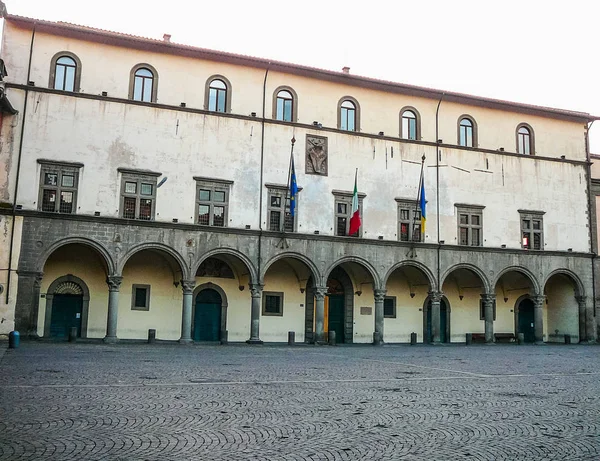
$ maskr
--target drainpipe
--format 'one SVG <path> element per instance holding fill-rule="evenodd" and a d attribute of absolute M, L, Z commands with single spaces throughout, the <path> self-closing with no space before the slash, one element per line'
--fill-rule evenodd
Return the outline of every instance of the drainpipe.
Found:
<path fill-rule="evenodd" d="M 592 254 L 591 262 L 592 284 L 592 301 L 593 317 L 596 317 L 596 288 L 595 263 L 597 256 L 597 243 L 593 234 L 592 217 L 592 209 L 593 211 L 591 184 L 592 173 L 591 168 L 591 159 L 589 145 L 589 131 L 596 119 L 594 119 L 586 126 L 585 133 L 585 143 L 587 166 L 586 173 L 587 177 L 588 205 L 588 224 L 590 243 L 590 250 Z M 590 341 L 590 337 L 586 330 L 586 339 Z"/>
<path fill-rule="evenodd" d="M 440 202 L 439 186 L 440 182 L 439 175 L 439 163 L 440 157 L 439 144 L 439 112 L 440 106 L 446 93 L 442 93 L 438 102 L 436 110 L 435 125 L 436 158 L 436 214 L 437 236 L 437 288 L 441 293 L 440 278 L 440 260 L 441 256 L 440 233 Z"/>
<path fill-rule="evenodd" d="M 6 304 L 9 304 L 9 299 L 11 284 L 12 262 L 14 247 L 14 236 L 16 217 L 16 210 L 18 189 L 19 183 L 21 162 L 23 146 L 25 125 L 26 115 L 27 111 L 28 91 L 27 86 L 30 79 L 33 48 L 37 21 L 34 21 L 30 46 L 28 68 L 27 73 L 26 84 L 22 117 L 22 121 L 18 152 L 17 161 L 17 165 L 14 196 L 12 208 L 12 214 L 13 216 L 11 230 L 11 237 L 9 249 L 9 255 L 6 292 Z"/>
<path fill-rule="evenodd" d="M 263 196 L 263 186 L 264 164 L 264 143 L 266 106 L 266 86 L 270 63 L 268 63 L 267 68 L 265 72 L 263 84 L 262 118 L 261 121 L 261 137 L 260 160 L 260 173 L 259 196 L 259 229 L 258 252 L 258 266 L 257 264 L 258 277 L 260 278 L 262 262 L 262 232 L 263 234 L 262 222 L 263 208 L 262 210 Z M 257 283 L 261 282 L 257 279 Z"/>

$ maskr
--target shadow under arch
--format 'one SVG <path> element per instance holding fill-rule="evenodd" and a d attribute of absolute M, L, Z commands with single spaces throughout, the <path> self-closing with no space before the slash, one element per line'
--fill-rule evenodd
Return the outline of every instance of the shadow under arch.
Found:
<path fill-rule="evenodd" d="M 440 283 L 442 288 L 446 280 L 449 275 L 455 271 L 462 269 L 471 271 L 479 277 L 483 285 L 484 293 L 491 293 L 489 281 L 484 273 L 481 269 L 474 265 L 467 263 L 460 263 L 448 268 L 442 276 Z"/>
<path fill-rule="evenodd" d="M 359 257 L 353 256 L 345 256 L 332 263 L 323 274 L 323 280 L 326 282 L 333 270 L 337 267 L 349 262 L 351 263 L 355 263 L 361 266 L 369 272 L 373 280 L 373 289 L 382 289 L 380 277 L 377 272 L 373 266 L 366 260 Z"/>
<path fill-rule="evenodd" d="M 117 266 L 118 274 L 122 274 L 124 268 L 132 256 L 144 250 L 157 250 L 165 253 L 172 257 L 178 265 L 182 275 L 182 280 L 188 280 L 191 278 L 189 272 L 188 266 L 182 256 L 176 250 L 169 246 L 159 242 L 149 242 L 138 244 L 129 249 L 125 255 L 121 259 L 121 260 Z"/>
<path fill-rule="evenodd" d="M 533 292 L 531 295 L 538 295 L 542 294 L 542 290 L 536 277 L 530 270 L 520 266 L 509 266 L 500 271 L 494 280 L 492 285 L 495 289 L 502 276 L 510 272 L 516 272 L 521 274 L 528 278 L 531 284 Z"/>
<path fill-rule="evenodd" d="M 116 273 L 116 265 L 108 250 L 100 243 L 84 237 L 69 237 L 55 242 L 44 252 L 41 255 L 37 261 L 36 267 L 36 271 L 43 272 L 44 267 L 49 257 L 57 250 L 67 245 L 78 244 L 86 246 L 97 252 L 101 256 L 105 266 L 104 268 L 107 276 L 112 275 Z"/>
<path fill-rule="evenodd" d="M 307 266 L 311 273 L 313 284 L 317 285 L 321 285 L 323 283 L 322 281 L 320 272 L 315 264 L 310 259 L 303 255 L 299 253 L 293 252 L 286 252 L 278 254 L 265 263 L 260 275 L 260 283 L 264 283 L 264 278 L 269 268 L 276 262 L 285 259 L 289 258 L 297 260 L 303 262 Z"/>
<path fill-rule="evenodd" d="M 250 276 L 249 284 L 255 284 L 258 280 L 257 271 L 253 263 L 246 255 L 239 251 L 231 248 L 223 247 L 219 247 L 202 254 L 194 263 L 191 269 L 191 279 L 194 279 L 197 272 L 203 262 L 210 257 L 217 257 L 220 255 L 228 255 L 236 258 L 244 264 Z"/>
<path fill-rule="evenodd" d="M 382 288 L 386 289 L 385 288 L 390 277 L 395 271 L 403 267 L 412 267 L 416 269 L 421 271 L 426 277 L 429 283 L 429 291 L 437 291 L 437 288 L 434 276 L 427 266 L 417 261 L 406 260 L 395 264 L 389 269 L 384 278 L 382 282 Z"/>
<path fill-rule="evenodd" d="M 580 278 L 573 272 L 568 269 L 563 268 L 559 268 L 551 272 L 544 280 L 542 286 L 545 288 L 547 284 L 552 277 L 556 275 L 563 275 L 570 279 L 574 284 L 575 296 L 585 296 L 585 290 Z"/>
<path fill-rule="evenodd" d="M 227 316 L 228 302 L 226 292 L 218 285 L 212 282 L 208 282 L 199 285 L 194 289 L 193 294 L 192 325 L 192 339 L 194 336 L 194 332 L 196 304 L 196 300 L 201 291 L 209 289 L 216 291 L 220 295 L 221 299 L 221 307 L 220 330 L 220 338 L 222 339 L 224 336 L 223 332 L 227 331 Z"/>
<path fill-rule="evenodd" d="M 61 285 L 69 283 L 73 283 L 77 285 L 81 288 L 82 292 L 83 301 L 81 317 L 81 338 L 87 338 L 87 332 L 89 313 L 90 292 L 86 283 L 80 278 L 71 274 L 65 275 L 55 279 L 48 288 L 45 296 L 46 304 L 44 319 L 44 328 L 43 337 L 50 337 L 51 331 L 50 332 L 51 325 L 54 296 Z"/>

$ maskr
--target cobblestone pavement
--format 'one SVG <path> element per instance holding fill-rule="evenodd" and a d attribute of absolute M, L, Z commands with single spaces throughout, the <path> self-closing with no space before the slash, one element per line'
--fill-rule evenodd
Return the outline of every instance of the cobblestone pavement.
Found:
<path fill-rule="evenodd" d="M 382 346 L 322 347 L 300 346 L 182 346 L 171 344 L 80 344 L 22 342 L 20 349 L 7 351 L 0 361 L 0 459 L 113 460 L 463 460 L 600 460 L 600 346 Z"/>

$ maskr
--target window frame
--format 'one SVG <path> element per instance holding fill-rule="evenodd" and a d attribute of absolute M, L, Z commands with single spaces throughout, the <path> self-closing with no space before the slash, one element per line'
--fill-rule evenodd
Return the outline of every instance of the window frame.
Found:
<path fill-rule="evenodd" d="M 129 99 L 133 101 L 145 103 L 157 103 L 157 96 L 158 82 L 159 78 L 158 73 L 155 68 L 151 65 L 147 63 L 140 63 L 131 68 L 130 72 L 129 93 Z M 136 74 L 140 69 L 145 69 L 151 72 L 153 76 L 152 81 L 151 100 L 149 101 L 134 99 L 135 92 Z"/>
<path fill-rule="evenodd" d="M 400 111 L 399 116 L 400 120 L 400 124 L 399 137 L 405 140 L 421 140 L 421 121 L 419 112 L 415 108 L 411 106 L 404 106 Z M 415 138 L 413 139 L 408 136 L 404 131 L 404 113 L 408 111 L 412 112 L 415 116 L 414 121 L 415 119 Z"/>
<path fill-rule="evenodd" d="M 72 92 L 68 90 L 55 89 L 57 61 L 62 57 L 68 57 L 74 60 L 76 64 L 75 70 L 73 94 L 74 93 L 80 92 L 81 71 L 82 67 L 81 62 L 77 55 L 71 52 L 67 51 L 62 51 L 55 54 L 52 58 L 50 63 L 49 84 L 49 88 L 58 91 Z"/>
<path fill-rule="evenodd" d="M 544 226 L 543 217 L 545 213 L 544 211 L 528 210 L 523 210 L 518 210 L 520 218 L 519 223 L 520 221 L 521 248 L 523 249 L 535 251 L 543 251 L 545 243 L 544 240 Z M 535 237 L 536 233 L 540 238 L 540 248 L 533 248 L 533 244 L 535 243 Z M 529 246 L 525 246 L 523 242 L 525 232 L 530 234 L 529 241 Z M 533 221 L 540 221 L 540 229 L 533 229 Z M 530 225 L 529 229 L 524 227 L 524 221 L 530 221 Z"/>
<path fill-rule="evenodd" d="M 271 205 L 271 196 L 277 196 L 281 197 L 282 204 L 289 191 L 288 186 L 268 183 L 264 185 L 267 187 L 267 217 L 266 228 L 271 232 L 281 232 L 281 229 L 273 230 L 271 228 L 271 212 L 281 212 L 283 207 L 275 207 Z M 297 232 L 298 226 L 299 194 L 297 193 L 295 209 L 296 211 L 292 224 L 292 230 L 287 229 L 283 232 Z M 285 203 L 285 209 L 286 217 L 289 210 L 289 204 Z M 298 187 L 298 193 L 303 189 Z"/>
<path fill-rule="evenodd" d="M 121 175 L 120 203 L 119 212 L 119 218 L 140 221 L 154 221 L 156 216 L 157 182 L 157 178 L 163 174 L 161 173 L 143 170 L 133 170 L 119 167 L 118 171 Z M 141 199 L 152 200 L 150 218 L 146 219 L 140 218 Z M 133 218 L 125 216 L 125 198 L 136 198 L 136 204 Z M 152 195 L 141 194 L 141 184 L 152 184 Z M 137 184 L 135 193 L 131 193 L 125 192 L 125 186 L 127 182 L 134 182 Z"/>
<path fill-rule="evenodd" d="M 535 138 L 533 128 L 529 124 L 525 123 L 520 123 L 516 128 L 515 134 L 516 138 L 516 152 L 521 155 L 531 155 L 531 156 L 535 155 Z M 521 135 L 520 130 L 524 128 L 529 131 L 529 144 L 528 142 L 529 149 L 529 153 L 521 152 L 521 138 L 520 140 Z"/>
<path fill-rule="evenodd" d="M 272 119 L 276 120 L 291 123 L 297 122 L 298 97 L 296 92 L 291 87 L 287 86 L 278 86 L 273 93 Z M 292 97 L 292 103 L 291 120 L 280 119 L 277 117 L 278 113 L 278 94 L 282 91 L 286 91 L 290 93 Z"/>
<path fill-rule="evenodd" d="M 465 204 L 455 204 L 457 219 L 457 243 L 459 246 L 482 247 L 484 242 L 483 233 L 483 212 L 485 206 Z M 473 229 L 479 229 L 479 244 L 473 244 Z M 467 244 L 461 242 L 461 229 L 467 229 Z M 467 214 L 469 217 L 468 223 L 461 223 L 461 215 Z M 474 215 L 479 217 L 479 224 L 472 224 L 471 219 Z"/>
<path fill-rule="evenodd" d="M 38 199 L 38 210 L 43 212 L 65 214 L 76 214 L 77 210 L 77 202 L 79 191 L 79 182 L 80 170 L 83 166 L 83 163 L 69 162 L 59 162 L 41 159 L 38 159 L 38 164 L 40 164 L 40 169 Z M 43 207 L 44 190 L 56 190 L 54 210 L 44 210 Z M 63 192 L 73 192 L 71 212 L 60 212 L 61 194 Z M 74 186 L 62 186 L 62 178 L 64 173 L 68 173 L 74 175 Z M 58 177 L 56 185 L 45 185 L 45 178 L 46 174 L 56 174 Z"/>
<path fill-rule="evenodd" d="M 230 113 L 231 111 L 232 90 L 232 86 L 230 81 L 224 76 L 219 74 L 214 74 L 207 79 L 205 84 L 204 105 L 204 110 L 208 111 L 212 113 Z M 220 80 L 224 83 L 226 87 L 225 92 L 225 112 L 210 109 L 210 88 L 211 83 L 216 80 Z"/>
<path fill-rule="evenodd" d="M 384 296 L 384 319 L 387 318 L 397 318 L 397 301 L 396 296 L 386 296 L 388 295 Z M 393 314 L 391 315 L 386 315 L 385 310 L 385 302 L 387 301 L 392 301 L 393 305 L 392 306 L 393 310 Z"/>
<path fill-rule="evenodd" d="M 261 311 L 262 316 L 267 316 L 282 317 L 284 312 L 284 292 L 263 291 L 262 296 L 262 313 Z M 279 311 L 275 313 L 275 312 L 266 312 L 267 296 L 275 297 L 279 298 Z"/>
<path fill-rule="evenodd" d="M 421 212 L 418 201 L 404 198 L 396 198 L 397 206 L 397 239 L 401 242 L 405 242 L 422 243 L 424 240 L 421 225 Z M 408 224 L 408 240 L 402 240 L 402 234 L 401 230 L 402 224 Z M 418 223 L 419 231 L 419 240 L 414 240 L 415 223 Z M 402 218 L 401 213 L 402 210 L 408 210 L 409 214 L 409 218 L 407 219 Z M 410 216 L 412 214 L 412 221 L 411 223 Z"/>
<path fill-rule="evenodd" d="M 457 129 L 457 145 L 461 147 L 474 148 L 478 148 L 478 129 L 477 124 L 474 118 L 467 114 L 463 114 L 458 118 Z M 472 137 L 472 145 L 465 144 L 461 144 L 461 128 L 463 127 L 461 124 L 463 120 L 468 120 L 471 124 L 472 134 L 471 139 Z"/>
<path fill-rule="evenodd" d="M 335 237 L 342 237 L 363 238 L 363 233 L 364 225 L 361 225 L 358 232 L 358 235 L 348 235 L 350 220 L 351 216 L 353 192 L 337 190 L 333 190 L 332 193 L 334 196 L 334 224 L 333 228 Z M 363 221 L 363 200 L 367 195 L 364 193 L 358 192 L 359 206 L 359 213 L 361 220 L 361 224 Z M 346 224 L 343 236 L 338 234 L 338 218 L 343 218 L 346 217 Z M 346 204 L 346 214 L 338 213 L 338 203 Z"/>
<path fill-rule="evenodd" d="M 196 183 L 194 223 L 197 225 L 224 228 L 228 227 L 229 217 L 229 204 L 231 188 L 233 181 L 215 178 L 199 177 L 195 176 L 194 179 Z M 225 196 L 224 202 L 214 201 L 212 197 L 210 200 L 200 200 L 200 190 L 211 190 L 211 197 L 214 192 L 224 192 Z M 224 206 L 223 226 L 214 225 L 214 206 Z M 200 215 L 199 210 L 199 205 L 209 206 L 209 224 L 203 224 L 199 223 L 199 219 Z"/>
<path fill-rule="evenodd" d="M 131 310 L 138 311 L 150 311 L 150 297 L 151 285 L 147 284 L 132 284 L 132 293 L 131 306 Z M 136 300 L 136 290 L 139 289 L 146 289 L 146 299 L 145 306 L 136 306 L 135 302 Z"/>
<path fill-rule="evenodd" d="M 338 101 L 337 110 L 337 129 L 347 132 L 360 132 L 360 105 L 354 97 L 348 95 L 343 97 Z M 347 101 L 351 102 L 354 106 L 354 112 L 355 116 L 354 125 L 354 130 L 350 130 L 342 128 L 342 104 Z"/>

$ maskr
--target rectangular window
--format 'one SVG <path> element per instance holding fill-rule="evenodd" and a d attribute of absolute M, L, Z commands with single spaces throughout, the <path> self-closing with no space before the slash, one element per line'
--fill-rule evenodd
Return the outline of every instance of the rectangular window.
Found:
<path fill-rule="evenodd" d="M 228 207 L 230 187 L 233 182 L 225 180 L 207 178 L 193 177 L 196 181 L 196 223 L 202 225 L 218 227 L 226 227 L 228 220 Z"/>
<path fill-rule="evenodd" d="M 41 175 L 38 207 L 41 211 L 71 214 L 76 212 L 76 201 L 78 189 L 78 180 L 80 164 L 74 164 L 45 162 L 41 164 Z"/>
<path fill-rule="evenodd" d="M 543 250 L 543 218 L 544 212 L 524 210 L 519 210 L 521 226 L 521 245 L 523 249 Z"/>
<path fill-rule="evenodd" d="M 384 318 L 396 318 L 396 297 L 394 296 L 385 296 L 384 301 Z"/>
<path fill-rule="evenodd" d="M 262 315 L 267 316 L 283 316 L 283 302 L 284 296 L 283 292 L 263 292 Z"/>
<path fill-rule="evenodd" d="M 398 239 L 401 241 L 413 241 L 418 242 L 422 241 L 421 222 L 421 212 L 418 206 L 418 202 L 409 200 L 397 200 L 398 204 Z"/>
<path fill-rule="evenodd" d="M 128 170 L 118 169 L 122 174 L 121 199 L 121 216 L 126 219 L 153 220 L 155 215 L 156 189 L 156 178 L 161 174 L 157 173 L 148 174 L 142 171 Z"/>
<path fill-rule="evenodd" d="M 149 311 L 150 295 L 150 285 L 134 284 L 132 286 L 132 300 L 131 309 L 136 310 Z"/>
<path fill-rule="evenodd" d="M 483 206 L 473 205 L 461 205 L 455 204 L 458 218 L 458 241 L 459 245 L 470 246 L 482 246 L 483 242 L 482 227 L 482 212 L 484 208 Z"/>
<path fill-rule="evenodd" d="M 352 202 L 353 192 L 334 190 L 333 194 L 335 198 L 334 203 L 334 235 L 339 236 L 349 236 L 350 221 L 352 216 Z M 361 218 L 361 225 L 359 229 L 352 237 L 362 237 L 363 226 L 362 223 L 362 216 L 363 200 L 366 194 L 362 193 L 358 193 L 358 205 L 359 215 Z"/>
<path fill-rule="evenodd" d="M 290 211 L 290 202 L 288 189 L 284 186 L 276 188 L 271 184 L 268 190 L 268 216 L 269 230 L 277 232 L 283 231 L 288 232 L 295 232 L 296 230 L 295 221 L 298 214 L 298 196 L 296 195 L 295 217 L 292 217 Z"/>

